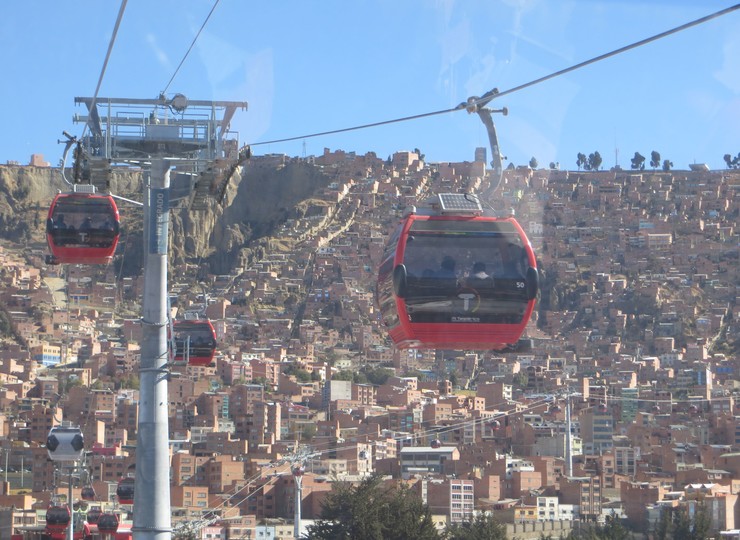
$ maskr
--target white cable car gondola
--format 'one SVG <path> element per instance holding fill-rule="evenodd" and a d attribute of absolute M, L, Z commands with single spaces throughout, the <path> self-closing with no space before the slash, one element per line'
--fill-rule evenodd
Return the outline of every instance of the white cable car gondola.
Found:
<path fill-rule="evenodd" d="M 81 431 L 79 427 L 65 426 L 53 426 L 50 431 L 47 438 L 46 445 L 49 457 L 52 461 L 76 461 L 81 459 L 84 451 L 84 439 Z"/>

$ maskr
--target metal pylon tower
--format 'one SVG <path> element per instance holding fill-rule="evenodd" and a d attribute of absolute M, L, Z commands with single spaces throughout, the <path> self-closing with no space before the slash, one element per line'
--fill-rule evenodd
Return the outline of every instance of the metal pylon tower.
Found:
<path fill-rule="evenodd" d="M 207 209 L 208 196 L 221 197 L 231 174 L 249 154 L 245 149 L 239 150 L 238 139 L 229 132 L 229 124 L 237 109 L 247 109 L 247 102 L 215 101 L 190 101 L 180 93 L 170 98 L 162 95 L 155 99 L 99 98 L 75 98 L 75 103 L 87 106 L 87 115 L 75 115 L 74 121 L 86 123 L 85 135 L 79 138 L 91 180 L 100 190 L 110 191 L 111 167 L 116 163 L 141 166 L 145 173 L 142 189 L 144 210 L 145 280 L 142 308 L 142 338 L 140 372 L 140 396 L 136 446 L 135 490 L 132 529 L 135 540 L 170 540 L 172 536 L 169 473 L 168 354 L 167 268 L 171 173 L 173 165 L 178 181 L 188 181 L 192 196 L 190 209 Z"/>
<path fill-rule="evenodd" d="M 305 472 L 305 463 L 314 457 L 319 456 L 322 452 L 312 451 L 308 446 L 296 444 L 292 452 L 271 465 L 273 467 L 279 467 L 289 465 L 289 470 L 294 479 L 295 489 L 294 516 L 294 537 L 296 540 L 300 538 L 301 510 L 303 497 L 302 494 L 302 482 Z"/>

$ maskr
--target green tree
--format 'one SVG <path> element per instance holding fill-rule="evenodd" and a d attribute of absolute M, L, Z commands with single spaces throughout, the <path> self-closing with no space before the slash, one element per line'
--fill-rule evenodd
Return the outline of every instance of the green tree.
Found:
<path fill-rule="evenodd" d="M 723 158 L 727 165 L 728 169 L 735 169 L 740 168 L 740 152 L 735 158 L 730 154 L 725 154 Z"/>
<path fill-rule="evenodd" d="M 692 529 L 693 539 L 704 540 L 709 537 L 712 529 L 711 517 L 707 508 L 702 504 L 698 506 L 694 515 L 693 525 Z"/>
<path fill-rule="evenodd" d="M 529 162 L 529 167 L 532 169 L 536 169 L 538 165 L 538 162 L 535 157 L 532 157 Z"/>
<path fill-rule="evenodd" d="M 292 362 L 283 369 L 283 373 L 290 376 L 291 375 L 295 376 L 298 382 L 305 383 L 311 381 L 311 375 L 308 371 L 301 367 L 301 365 L 296 362 Z"/>
<path fill-rule="evenodd" d="M 660 165 L 661 159 L 660 153 L 656 152 L 658 151 L 652 150 L 651 155 L 650 165 L 653 169 L 654 170 Z"/>
<path fill-rule="evenodd" d="M 673 528 L 671 536 L 672 540 L 693 540 L 692 531 L 692 525 L 691 520 L 687 511 L 683 509 L 680 509 L 674 513 L 672 522 Z"/>
<path fill-rule="evenodd" d="M 588 155 L 587 168 L 589 170 L 598 171 L 602 164 L 603 160 L 598 151 L 596 151 Z"/>
<path fill-rule="evenodd" d="M 655 527 L 655 540 L 704 540 L 710 535 L 711 527 L 711 519 L 705 506 L 701 504 L 697 505 L 692 519 L 687 508 L 663 508 L 659 519 Z"/>
<path fill-rule="evenodd" d="M 257 377 L 252 379 L 251 383 L 254 384 L 263 386 L 265 389 L 270 390 L 272 389 L 272 384 L 267 378 L 263 377 Z"/>
<path fill-rule="evenodd" d="M 605 525 L 589 524 L 582 525 L 573 531 L 567 536 L 566 540 L 629 540 L 631 537 L 630 533 L 622 524 L 620 519 L 616 515 L 606 516 Z"/>
<path fill-rule="evenodd" d="M 377 367 L 379 368 L 372 368 L 364 366 L 361 371 L 365 374 L 367 381 L 371 384 L 377 385 L 381 385 L 385 383 L 389 377 L 393 375 L 393 371 L 387 368 Z"/>
<path fill-rule="evenodd" d="M 364 366 L 357 371 L 351 370 L 343 370 L 332 376 L 332 379 L 350 381 L 359 384 L 367 384 L 380 385 L 384 384 L 393 373 L 390 369 L 381 367 L 375 368 L 368 366 Z"/>
<path fill-rule="evenodd" d="M 644 170 L 645 166 L 644 161 L 645 163 L 645 157 L 640 154 L 639 152 L 635 152 L 634 156 L 631 160 L 631 169 L 638 170 Z"/>
<path fill-rule="evenodd" d="M 74 387 L 82 386 L 82 382 L 79 377 L 68 377 L 64 386 L 62 394 L 68 394 L 70 390 Z"/>
<path fill-rule="evenodd" d="M 355 372 L 348 370 L 342 370 L 332 375 L 332 380 L 349 381 L 353 381 L 355 377 Z"/>
<path fill-rule="evenodd" d="M 672 161 L 666 159 L 666 160 L 663 161 L 662 170 L 668 172 L 666 171 L 670 171 L 673 166 L 673 162 L 670 162 Z"/>
<path fill-rule="evenodd" d="M 301 429 L 300 435 L 301 437 L 300 441 L 311 441 L 315 435 L 317 430 L 316 424 L 304 424 Z"/>
<path fill-rule="evenodd" d="M 529 381 L 527 373 L 523 371 L 521 371 L 514 375 L 512 382 L 513 385 L 522 388 L 526 388 Z"/>
<path fill-rule="evenodd" d="M 434 526 L 429 508 L 422 502 L 420 497 L 403 484 L 385 485 L 379 475 L 373 475 L 355 484 L 344 482 L 336 482 L 322 505 L 321 518 L 308 528 L 305 538 L 309 540 L 433 540 L 441 538 Z"/>
<path fill-rule="evenodd" d="M 506 540 L 506 530 L 505 526 L 496 521 L 492 514 L 484 513 L 478 513 L 472 521 L 456 524 L 449 528 L 446 536 L 446 540 Z"/>
<path fill-rule="evenodd" d="M 577 156 L 577 169 L 580 171 L 581 168 L 586 166 L 587 162 L 587 160 L 586 155 L 582 153 L 578 153 Z"/>
<path fill-rule="evenodd" d="M 627 540 L 630 538 L 630 534 L 616 515 L 606 516 L 605 525 L 599 528 L 597 532 L 597 537 L 600 540 Z"/>

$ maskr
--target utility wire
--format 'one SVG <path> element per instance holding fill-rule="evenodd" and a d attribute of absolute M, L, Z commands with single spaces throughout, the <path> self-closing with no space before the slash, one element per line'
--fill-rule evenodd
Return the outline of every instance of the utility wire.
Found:
<path fill-rule="evenodd" d="M 177 67 L 175 71 L 163 90 L 162 89 L 161 95 L 164 95 L 173 81 L 195 44 L 206 24 L 210 18 L 218 4 L 219 4 L 220 0 L 216 0 L 214 4 L 209 13 L 202 24 L 185 54 Z"/>
<path fill-rule="evenodd" d="M 469 108 L 473 106 L 483 106 L 492 99 L 507 95 L 586 66 L 649 43 L 727 14 L 740 8 L 740 4 L 736 4 L 727 8 L 631 44 L 598 56 L 513 88 L 499 92 L 489 92 L 481 98 L 473 98 L 460 104 L 456 107 L 425 113 L 350 127 L 285 138 L 277 139 L 261 142 L 250 143 L 250 147 L 291 141 L 353 131 L 444 114 Z"/>

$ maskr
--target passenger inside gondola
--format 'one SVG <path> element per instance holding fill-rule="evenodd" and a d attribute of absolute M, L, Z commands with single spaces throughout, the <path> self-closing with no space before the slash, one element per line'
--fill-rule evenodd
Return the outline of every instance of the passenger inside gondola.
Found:
<path fill-rule="evenodd" d="M 469 287 L 475 290 L 480 294 L 484 294 L 493 289 L 495 283 L 493 278 L 486 270 L 486 264 L 480 261 L 476 261 L 473 266 L 468 276 L 465 281 L 465 284 Z"/>
<path fill-rule="evenodd" d="M 440 264 L 440 268 L 435 276 L 444 279 L 452 278 L 456 278 L 455 268 L 456 264 L 455 260 L 449 255 L 445 255 Z"/>
<path fill-rule="evenodd" d="M 475 279 L 487 279 L 491 276 L 486 272 L 486 265 L 482 262 L 478 261 L 475 262 L 471 271 L 471 277 Z"/>
<path fill-rule="evenodd" d="M 495 244 L 498 254 L 494 271 L 494 277 L 513 278 L 523 278 L 526 274 L 526 269 L 528 265 L 527 255 L 523 248 L 511 242 L 505 237 L 501 236 L 496 238 Z"/>
<path fill-rule="evenodd" d="M 68 229 L 69 227 L 66 222 L 64 214 L 59 214 L 56 219 L 54 223 L 54 228 L 59 230 Z"/>

